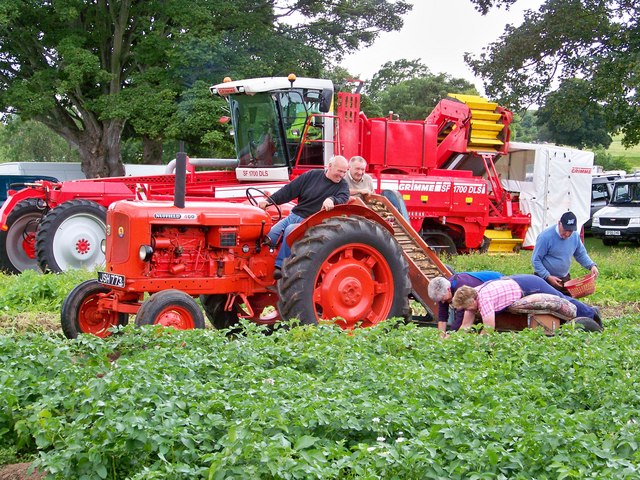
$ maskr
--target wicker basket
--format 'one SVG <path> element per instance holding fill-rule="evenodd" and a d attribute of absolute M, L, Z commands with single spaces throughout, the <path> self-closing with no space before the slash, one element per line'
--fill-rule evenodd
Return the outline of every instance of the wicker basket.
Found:
<path fill-rule="evenodd" d="M 575 298 L 579 298 L 590 295 L 594 293 L 596 289 L 595 280 L 596 276 L 592 273 L 570 280 L 564 283 L 564 287 L 568 290 L 571 297 Z"/>

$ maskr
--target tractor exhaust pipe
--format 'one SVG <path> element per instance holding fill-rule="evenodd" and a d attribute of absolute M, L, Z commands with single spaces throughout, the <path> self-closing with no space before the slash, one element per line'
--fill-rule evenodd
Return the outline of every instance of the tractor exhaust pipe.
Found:
<path fill-rule="evenodd" d="M 187 156 L 184 150 L 184 142 L 180 142 L 180 151 L 176 155 L 175 182 L 174 206 L 178 208 L 185 208 L 186 184 L 186 160 Z"/>

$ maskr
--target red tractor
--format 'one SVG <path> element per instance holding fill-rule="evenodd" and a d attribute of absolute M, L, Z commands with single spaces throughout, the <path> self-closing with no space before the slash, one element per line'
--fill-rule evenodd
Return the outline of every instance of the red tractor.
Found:
<path fill-rule="evenodd" d="M 266 235 L 283 212 L 272 206 L 266 212 L 257 207 L 252 192 L 247 190 L 248 201 L 241 203 L 214 201 L 119 201 L 110 206 L 107 213 L 106 268 L 98 276 L 77 286 L 64 301 L 61 315 L 63 330 L 67 337 L 74 338 L 80 333 L 109 336 L 111 327 L 126 324 L 130 314 L 136 315 L 136 325 L 158 324 L 180 328 L 204 328 L 205 322 L 197 297 L 210 321 L 216 328 L 230 328 L 243 317 L 257 323 L 270 324 L 282 319 L 298 319 L 304 324 L 315 324 L 321 319 L 335 319 L 344 329 L 374 325 L 390 317 L 410 318 L 409 294 L 433 311 L 433 306 L 426 294 L 428 276 L 449 272 L 386 198 L 374 195 L 367 199 L 368 206 L 359 200 L 310 217 L 289 236 L 293 254 L 283 266 L 284 279 L 274 282 L 273 275 L 276 251 L 262 245 Z M 264 315 L 272 306 L 276 315 Z M 402 245 L 395 238 L 404 238 Z"/>

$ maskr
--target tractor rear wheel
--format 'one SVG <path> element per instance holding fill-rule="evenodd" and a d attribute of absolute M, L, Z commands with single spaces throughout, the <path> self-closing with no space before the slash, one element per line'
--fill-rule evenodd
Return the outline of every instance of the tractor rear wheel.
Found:
<path fill-rule="evenodd" d="M 92 279 L 79 284 L 68 294 L 63 303 L 61 311 L 61 322 L 64 335 L 70 339 L 75 339 L 80 333 L 91 334 L 103 338 L 111 335 L 110 328 L 121 325 L 126 325 L 128 321 L 128 315 L 124 313 L 100 311 L 98 307 L 98 301 L 110 292 L 110 288 L 101 284 L 96 280 Z"/>
<path fill-rule="evenodd" d="M 38 204 L 40 199 L 30 198 L 17 203 L 7 218 L 7 231 L 0 230 L 0 269 L 8 273 L 20 273 L 26 270 L 39 270 L 36 254 L 36 232 L 43 215 L 43 209 Z"/>
<path fill-rule="evenodd" d="M 234 311 L 225 311 L 224 309 L 227 299 L 227 295 L 201 295 L 200 300 L 206 315 L 212 325 L 217 329 L 227 329 L 232 327 L 239 323 L 239 318 L 236 305 L 234 304 Z"/>
<path fill-rule="evenodd" d="M 41 222 L 37 232 L 36 247 L 38 262 L 42 270 L 58 273 L 71 269 L 77 269 L 82 268 L 90 270 L 105 263 L 105 257 L 100 247 L 100 243 L 106 236 L 106 208 L 93 201 L 85 200 L 72 200 L 63 203 L 46 214 Z"/>
<path fill-rule="evenodd" d="M 278 283 L 280 299 L 278 306 L 282 319 L 299 319 L 302 324 L 316 324 L 319 320 L 338 318 L 337 324 L 346 329 L 358 326 L 371 326 L 391 317 L 401 317 L 406 320 L 410 319 L 408 265 L 397 242 L 381 225 L 361 217 L 332 217 L 311 228 L 293 245 L 291 257 L 283 264 L 283 277 Z"/>
<path fill-rule="evenodd" d="M 181 291 L 172 289 L 158 292 L 150 296 L 141 306 L 136 316 L 136 326 L 151 325 L 161 325 L 167 327 L 172 327 L 178 330 L 199 329 L 205 328 L 205 323 L 202 311 L 197 303 L 192 297 Z"/>

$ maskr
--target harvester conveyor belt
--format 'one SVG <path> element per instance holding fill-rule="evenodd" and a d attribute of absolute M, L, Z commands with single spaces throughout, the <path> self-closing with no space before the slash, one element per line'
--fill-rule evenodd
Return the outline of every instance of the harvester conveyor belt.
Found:
<path fill-rule="evenodd" d="M 437 319 L 437 305 L 429 297 L 427 292 L 429 283 L 434 277 L 441 276 L 449 277 L 451 273 L 447 267 L 429 247 L 419 234 L 415 231 L 411 225 L 386 197 L 378 195 L 365 196 L 364 203 L 372 210 L 392 224 L 394 231 L 394 237 L 403 250 L 404 256 L 409 265 L 409 275 L 411 283 L 412 294 L 417 302 L 422 304 L 433 319 Z"/>

